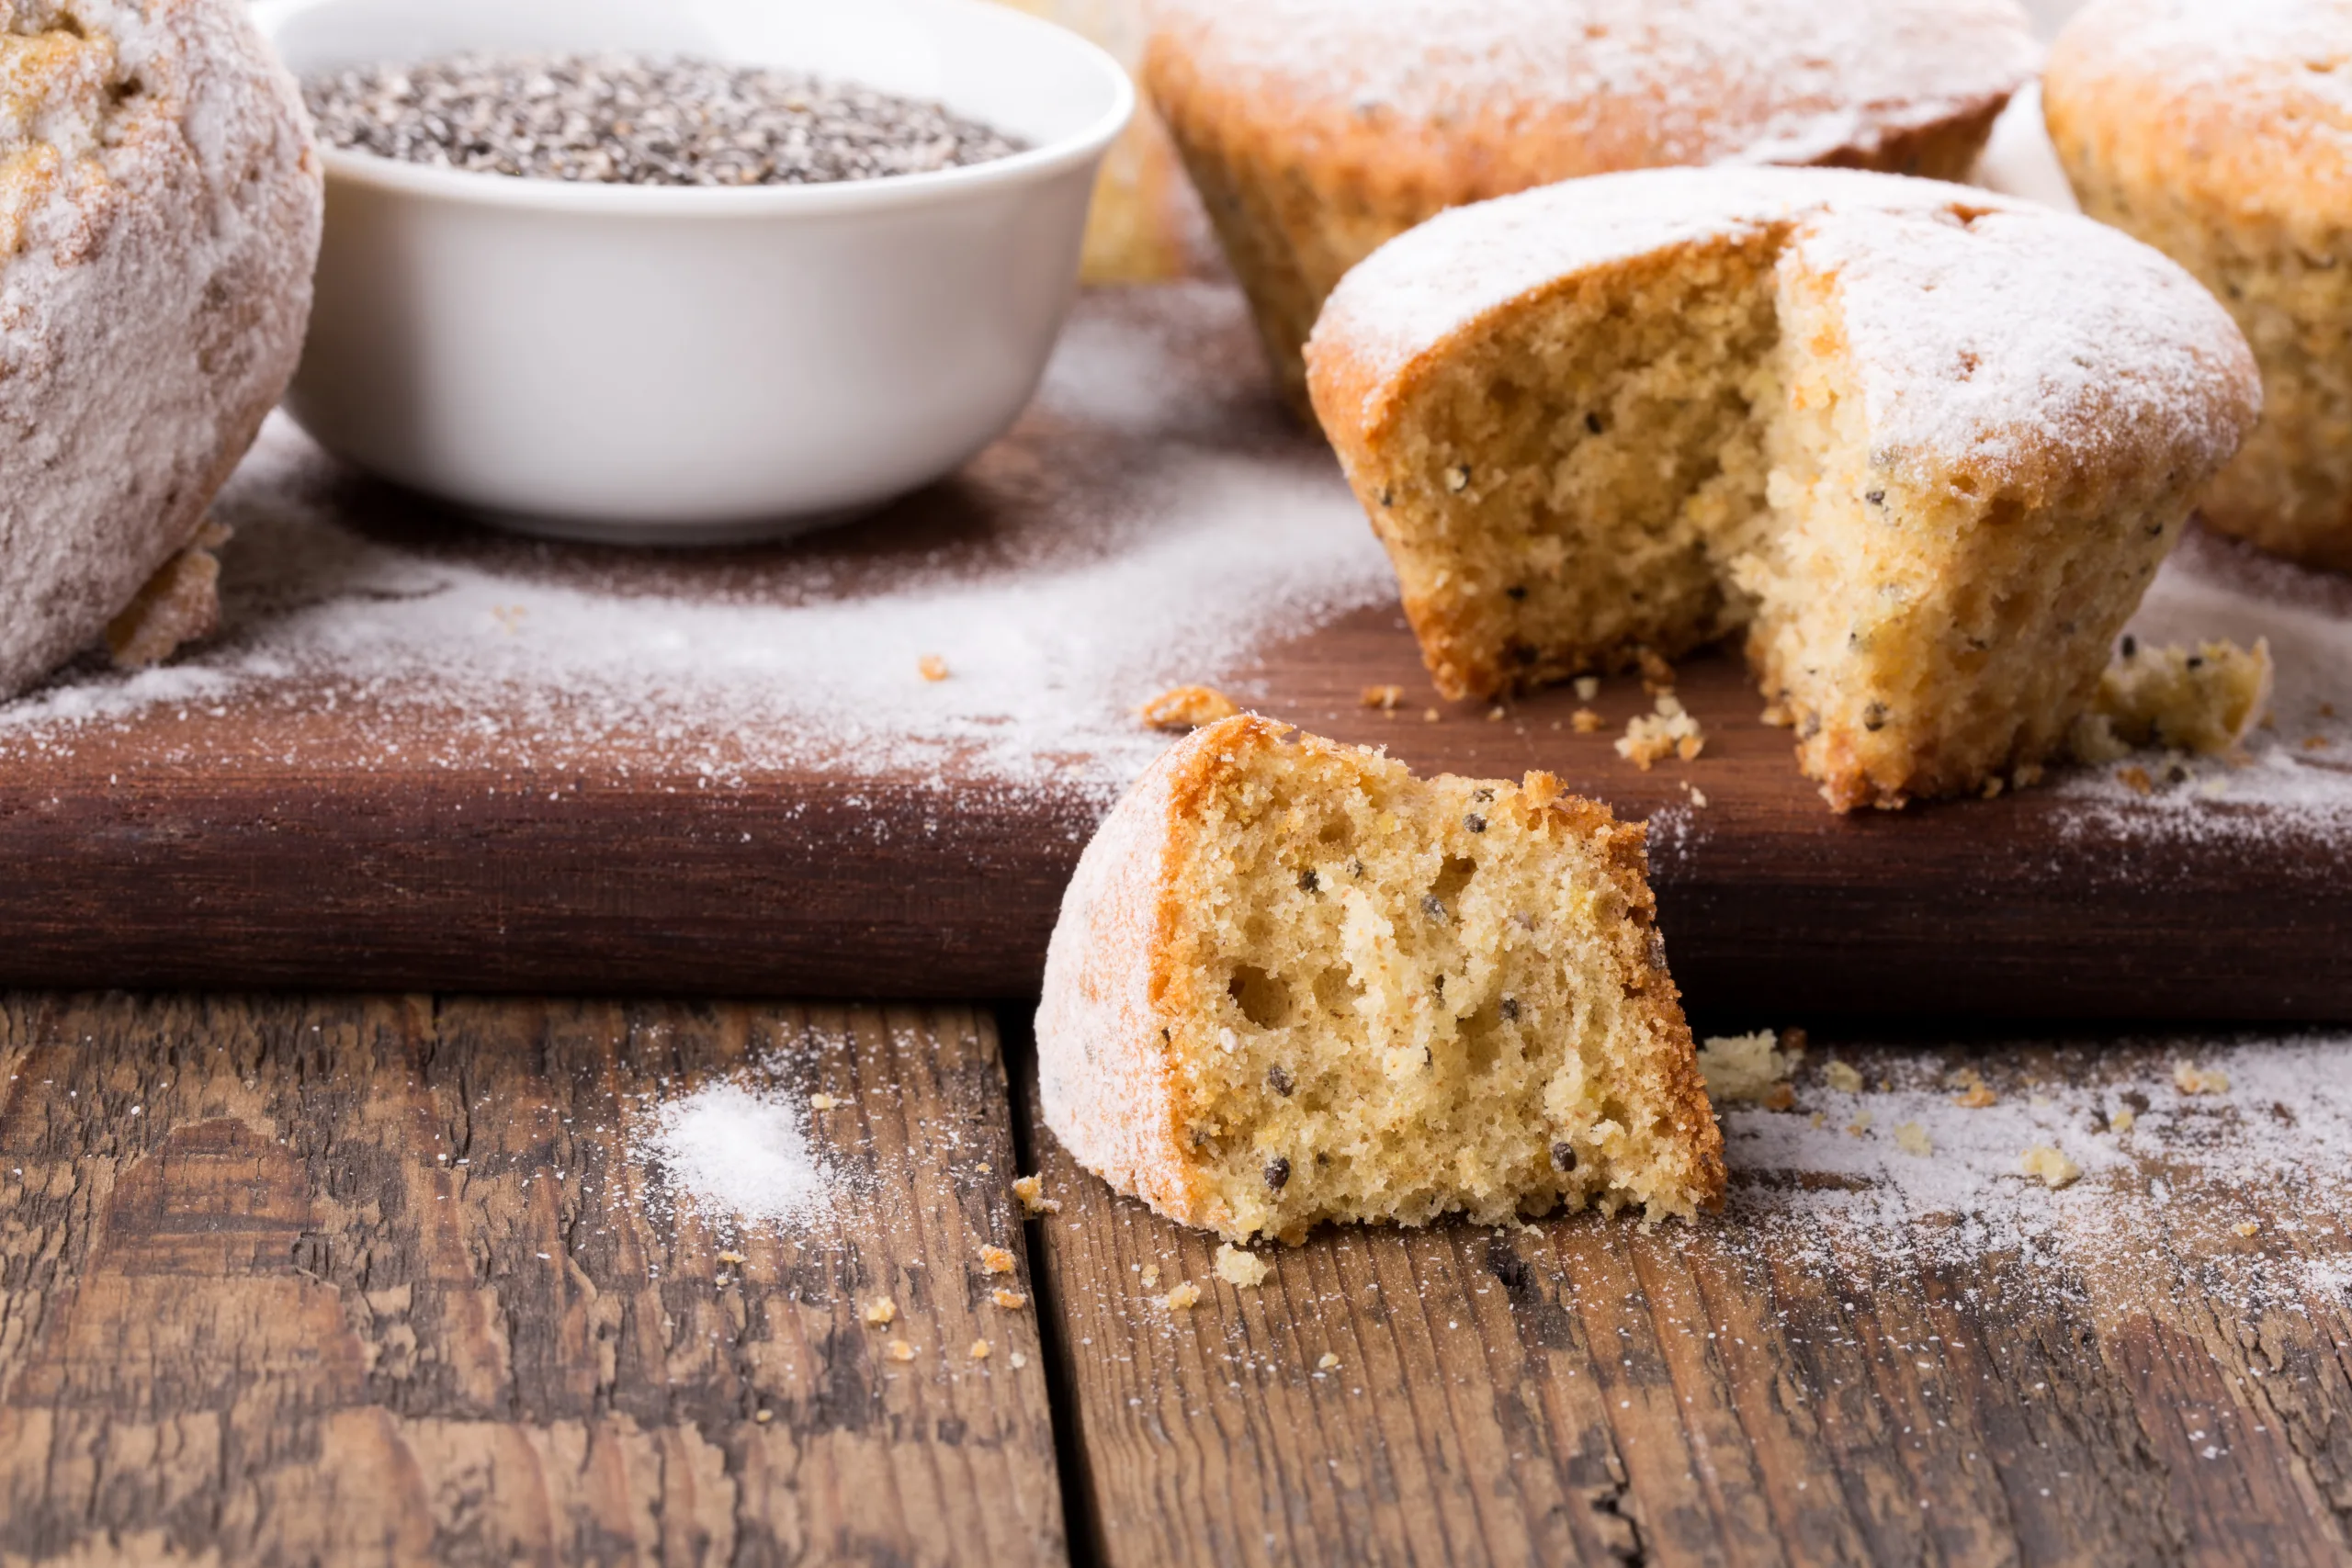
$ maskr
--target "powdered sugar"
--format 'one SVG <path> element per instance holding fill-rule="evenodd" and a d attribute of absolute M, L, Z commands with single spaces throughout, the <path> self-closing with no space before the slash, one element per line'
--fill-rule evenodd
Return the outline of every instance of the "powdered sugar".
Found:
<path fill-rule="evenodd" d="M 643 1151 L 662 1171 L 673 1197 L 684 1197 L 711 1220 L 772 1224 L 802 1222 L 825 1209 L 831 1192 L 826 1173 L 810 1148 L 803 1125 L 804 1106 L 777 1092 L 721 1081 L 657 1107 Z"/>
<path fill-rule="evenodd" d="M 1872 449 L 1891 459 L 1950 466 L 1998 481 L 2045 475 L 2059 454 L 2079 453 L 2097 465 L 2211 466 L 2234 445 L 2258 395 L 2254 364 L 2227 313 L 2182 269 L 2109 228 L 2041 207 L 1962 187 L 1844 170 L 1653 170 L 1577 181 L 1446 213 L 1381 250 L 1340 283 L 1308 347 L 1320 396 L 1361 387 L 1370 425 L 1423 355 L 1535 293 L 1600 267 L 1702 243 L 1748 242 L 1782 246 L 1781 265 L 1835 290 L 1847 353 L 1868 405 Z"/>
<path fill-rule="evenodd" d="M 1727 160 L 1810 162 L 1846 148 L 1873 151 L 1889 136 L 2005 96 L 2031 73 L 2036 59 L 2023 12 L 2008 0 L 1880 0 L 1869 5 L 1786 5 L 1759 0 L 1183 0 L 1160 6 L 1160 28 L 1178 41 L 1190 67 L 1239 108 L 1292 123 L 1295 141 L 1326 148 L 1360 127 L 1399 127 L 1383 141 L 1410 158 L 1483 127 L 1493 133 L 1486 163 L 1507 164 L 1536 147 L 1553 149 L 1569 166 L 1523 171 L 1542 180 L 1613 168 Z"/>
<path fill-rule="evenodd" d="M 1149 309 L 1104 300 L 1078 317 L 1023 434 L 990 451 L 957 481 L 873 523 L 780 549 L 705 557 L 633 558 L 497 539 L 351 479 L 284 422 L 274 423 L 217 509 L 239 534 L 224 552 L 227 636 L 181 666 L 126 679 L 84 670 L 0 712 L 0 748 L 71 747 L 78 730 L 170 705 L 364 705 L 381 715 L 380 743 L 303 761 L 369 768 L 398 752 L 410 764 L 690 766 L 723 781 L 781 767 L 1076 786 L 1107 798 L 1165 743 L 1132 722 L 1130 707 L 1169 683 L 1220 678 L 1265 641 L 1393 594 L 1389 570 L 1325 451 L 1272 420 L 1250 378 L 1214 356 L 1247 353 L 1229 296 L 1191 289 L 1156 291 Z M 917 666 L 927 654 L 944 660 L 950 678 L 926 682 Z"/>
<path fill-rule="evenodd" d="M 2352 1201 L 2352 1036 L 2319 1035 L 2287 1040 L 2116 1042 L 2096 1047 L 2018 1045 L 1995 1051 L 1818 1050 L 1800 1075 L 1794 1111 L 1731 1110 L 1725 1120 L 1726 1154 L 1735 1177 L 1724 1229 L 1752 1228 L 1754 1244 L 1783 1256 L 1790 1247 L 1826 1265 L 1879 1259 L 1919 1267 L 1973 1267 L 1998 1256 L 2033 1259 L 2032 1288 L 2061 1295 L 2081 1290 L 2085 1274 L 2174 1268 L 2173 1246 L 2199 1256 L 2206 1287 L 2240 1302 L 2255 1292 L 2340 1298 L 2352 1261 L 2352 1239 L 2337 1220 Z M 2082 1169 L 2080 1179 L 2056 1191 L 2021 1171 L 2021 1156 L 2036 1146 L 2054 1149 Z M 1840 1068 L 1860 1068 L 1860 1088 L 1834 1089 Z M 2210 1092 L 2183 1091 L 2203 1078 Z"/>

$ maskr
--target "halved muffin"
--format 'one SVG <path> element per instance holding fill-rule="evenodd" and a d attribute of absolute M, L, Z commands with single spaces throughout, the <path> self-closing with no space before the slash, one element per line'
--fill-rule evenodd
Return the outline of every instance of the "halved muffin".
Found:
<path fill-rule="evenodd" d="M 1337 290 L 1307 349 L 1315 409 L 1398 573 L 1405 606 L 1440 689 L 1470 697 L 1684 651 L 1739 630 L 1773 715 L 1797 729 L 1801 763 L 1837 809 L 1972 791 L 2057 751 L 2200 488 L 2236 448 L 2260 407 L 2254 361 L 2228 315 L 2193 278 L 2155 252 L 2098 223 L 1962 187 L 1851 171 L 1657 170 L 1577 181 L 1449 213 L 1383 248 Z"/>
<path fill-rule="evenodd" d="M 1655 921 L 1641 829 L 1534 773 L 1521 783 L 1415 777 L 1401 763 L 1244 714 L 1205 728 L 1171 748 L 1130 791 L 1085 851 L 1052 940 L 1036 1033 L 1046 1122 L 1082 1164 L 1171 1218 L 1240 1239 L 1261 1233 L 1295 1240 L 1324 1220 L 1420 1223 L 1454 1210 L 1488 1223 L 1566 1206 L 1687 1214 L 1722 1196 L 1721 1145 Z"/>

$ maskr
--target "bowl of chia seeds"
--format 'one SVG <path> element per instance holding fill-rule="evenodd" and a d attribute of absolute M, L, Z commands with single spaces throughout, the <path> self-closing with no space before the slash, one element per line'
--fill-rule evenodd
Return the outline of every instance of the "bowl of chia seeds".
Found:
<path fill-rule="evenodd" d="M 983 0 L 266 0 L 254 13 L 303 87 L 327 165 L 328 209 L 311 333 L 287 409 L 324 446 L 368 471 L 528 532 L 625 543 L 702 544 L 781 536 L 850 516 L 949 474 L 1012 423 L 1034 392 L 1071 299 L 1093 175 L 1135 103 L 1117 62 L 1073 33 Z"/>

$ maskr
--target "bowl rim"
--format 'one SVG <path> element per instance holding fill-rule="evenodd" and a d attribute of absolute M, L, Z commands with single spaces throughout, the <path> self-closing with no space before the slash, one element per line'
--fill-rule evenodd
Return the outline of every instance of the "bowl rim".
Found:
<path fill-rule="evenodd" d="M 988 15 L 991 25 L 1001 25 L 1088 61 L 1114 87 L 1108 111 L 1074 132 L 1003 158 L 928 172 L 816 185 L 737 187 L 637 185 L 564 181 L 408 164 L 370 153 L 317 145 L 324 167 L 332 177 L 379 189 L 481 206 L 623 218 L 642 216 L 752 219 L 890 210 L 981 194 L 993 187 L 1046 179 L 1096 161 L 1126 127 L 1137 108 L 1137 93 L 1129 72 L 1110 53 L 1075 31 L 991 0 L 922 0 L 931 6 Z M 275 51 L 279 29 L 297 17 L 335 8 L 349 0 L 258 0 L 249 7 L 253 21 Z"/>

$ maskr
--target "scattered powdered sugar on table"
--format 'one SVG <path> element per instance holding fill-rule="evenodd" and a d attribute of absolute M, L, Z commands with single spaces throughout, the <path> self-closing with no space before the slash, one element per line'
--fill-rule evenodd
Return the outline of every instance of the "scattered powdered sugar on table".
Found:
<path fill-rule="evenodd" d="M 805 1221 L 825 1212 L 831 1195 L 828 1174 L 809 1145 L 802 1122 L 802 1106 L 778 1091 L 721 1081 L 700 1089 L 655 1109 L 644 1151 L 663 1173 L 672 1199 L 684 1198 L 707 1218 L 753 1224 L 780 1224 Z"/>
<path fill-rule="evenodd" d="M 2134 1043 L 1947 1052 L 1913 1049 L 1817 1050 L 1802 1073 L 1793 1111 L 1733 1108 L 1724 1119 L 1733 1195 L 1718 1239 L 1753 1231 L 1751 1245 L 1844 1268 L 1870 1258 L 1908 1267 L 1971 1269 L 2000 1257 L 2030 1263 L 2033 1288 L 2070 1295 L 2119 1270 L 2191 1269 L 2204 1287 L 2232 1300 L 2352 1302 L 2352 1237 L 2340 1218 L 2352 1211 L 2352 1035 L 2319 1034 L 2290 1039 Z M 2080 1179 L 2056 1190 L 2022 1173 L 2021 1159 L 2033 1147 L 2053 1148 L 2080 1168 Z"/>
<path fill-rule="evenodd" d="M 76 729 L 173 707 L 365 706 L 390 716 L 379 741 L 303 761 L 366 768 L 391 755 L 448 766 L 688 765 L 722 783 L 777 768 L 905 773 L 1017 784 L 1075 783 L 1094 795 L 1114 794 L 1165 742 L 1133 721 L 1131 708 L 1167 685 L 1227 678 L 1264 644 L 1394 595 L 1393 577 L 1327 449 L 1271 417 L 1258 378 L 1219 362 L 1254 352 L 1235 298 L 1203 287 L 1082 305 L 1023 432 L 982 456 L 961 477 L 877 518 L 792 545 L 725 556 L 628 556 L 498 538 L 348 474 L 282 419 L 274 421 L 217 508 L 239 532 L 223 556 L 227 635 L 177 665 L 131 677 L 80 667 L 0 712 L 0 748 L 71 747 Z M 946 680 L 918 673 L 926 656 L 944 661 Z"/>

